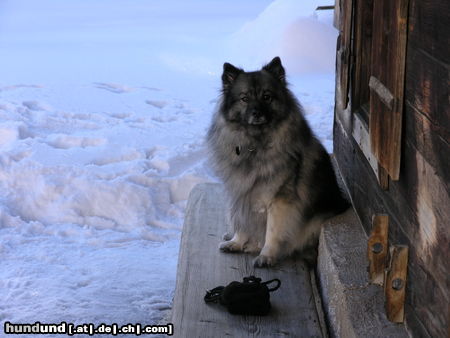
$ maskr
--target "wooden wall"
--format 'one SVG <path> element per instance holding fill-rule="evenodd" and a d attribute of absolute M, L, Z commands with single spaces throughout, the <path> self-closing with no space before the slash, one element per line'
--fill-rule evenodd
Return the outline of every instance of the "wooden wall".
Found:
<path fill-rule="evenodd" d="M 337 105 L 334 129 L 334 152 L 358 213 L 368 234 L 370 231 L 372 214 L 387 213 L 390 217 L 389 240 L 391 244 L 407 244 L 410 250 L 406 306 L 406 323 L 416 336 L 447 337 L 449 333 L 450 217 L 450 15 L 450 0 L 410 0 L 409 7 L 404 110 L 403 114 L 400 177 L 398 181 L 390 181 L 388 190 L 381 189 L 371 167 L 352 136 L 351 97 L 349 106 L 345 111 Z M 341 92 L 337 84 L 336 93 Z"/>

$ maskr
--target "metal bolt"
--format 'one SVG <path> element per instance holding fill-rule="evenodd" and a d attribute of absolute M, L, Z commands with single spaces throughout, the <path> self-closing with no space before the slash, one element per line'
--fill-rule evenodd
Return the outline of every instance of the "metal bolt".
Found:
<path fill-rule="evenodd" d="M 376 254 L 378 254 L 382 252 L 383 251 L 383 247 L 382 243 L 378 242 L 376 243 L 374 243 L 372 247 L 372 252 Z"/>
<path fill-rule="evenodd" d="M 403 284 L 404 284 L 402 279 L 401 278 L 397 278 L 393 280 L 392 281 L 392 288 L 395 290 L 401 290 L 403 288 Z"/>

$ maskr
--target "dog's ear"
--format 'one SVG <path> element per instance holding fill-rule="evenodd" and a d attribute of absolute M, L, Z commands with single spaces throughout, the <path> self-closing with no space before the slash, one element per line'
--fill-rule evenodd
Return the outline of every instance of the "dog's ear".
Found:
<path fill-rule="evenodd" d="M 243 72 L 243 70 L 238 68 L 234 66 L 229 63 L 224 63 L 223 67 L 223 71 L 222 78 L 223 89 L 226 90 L 231 86 L 238 76 L 239 74 Z"/>
<path fill-rule="evenodd" d="M 284 84 L 286 84 L 286 79 L 284 67 L 282 65 L 280 57 L 276 56 L 278 57 L 273 58 L 272 61 L 263 67 L 263 70 L 270 72 L 272 75 Z"/>

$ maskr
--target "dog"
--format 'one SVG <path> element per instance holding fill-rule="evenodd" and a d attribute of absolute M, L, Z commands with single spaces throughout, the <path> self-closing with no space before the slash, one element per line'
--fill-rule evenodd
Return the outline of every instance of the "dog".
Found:
<path fill-rule="evenodd" d="M 222 94 L 207 134 L 207 141 L 212 167 L 223 181 L 229 205 L 229 219 L 234 233 L 225 237 L 219 248 L 225 252 L 245 252 L 258 254 L 253 262 L 255 267 L 271 267 L 284 257 L 300 252 L 308 263 L 313 264 L 317 255 L 317 245 L 321 226 L 324 220 L 346 210 L 349 206 L 338 185 L 329 155 L 313 133 L 303 115 L 303 109 L 288 87 L 284 68 L 278 56 L 258 71 L 247 72 L 228 63 L 224 63 L 222 78 Z"/>

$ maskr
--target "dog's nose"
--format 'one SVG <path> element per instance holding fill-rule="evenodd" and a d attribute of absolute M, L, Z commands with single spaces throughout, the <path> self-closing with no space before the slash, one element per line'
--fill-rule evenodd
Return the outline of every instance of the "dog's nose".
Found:
<path fill-rule="evenodd" d="M 252 113 L 251 111 L 253 117 L 258 118 L 262 116 L 262 115 L 259 111 L 259 110 L 254 109 L 253 111 L 252 109 Z"/>

